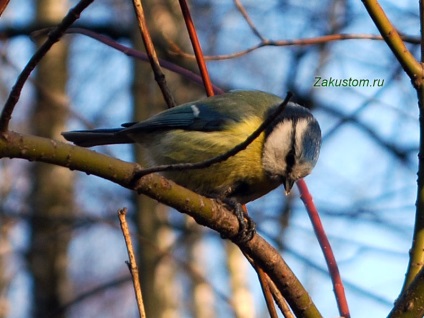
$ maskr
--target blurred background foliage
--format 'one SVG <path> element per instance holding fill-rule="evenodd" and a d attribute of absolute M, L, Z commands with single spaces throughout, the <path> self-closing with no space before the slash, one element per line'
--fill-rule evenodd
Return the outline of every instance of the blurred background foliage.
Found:
<path fill-rule="evenodd" d="M 418 143 L 419 134 L 417 101 L 414 89 L 385 43 L 381 40 L 361 39 L 332 41 L 311 45 L 267 45 L 231 59 L 224 56 L 251 48 L 266 40 L 279 41 L 310 39 L 330 34 L 379 35 L 361 2 L 348 0 L 316 1 L 241 1 L 255 28 L 247 23 L 235 1 L 191 0 L 190 7 L 205 55 L 211 56 L 208 65 L 213 83 L 224 89 L 258 89 L 284 96 L 290 89 L 295 100 L 312 109 L 323 130 L 323 144 L 320 159 L 313 173 L 306 178 L 338 259 L 353 317 L 379 317 L 387 315 L 402 286 L 411 243 L 415 204 Z M 267 313 L 255 273 L 233 245 L 179 213 L 99 178 L 39 163 L 2 159 L 0 167 L 0 317 L 136 317 L 136 307 L 129 272 L 124 262 L 127 256 L 116 213 L 123 206 L 128 207 L 139 257 L 139 264 L 148 317 L 265 317 Z M 45 57 L 25 87 L 12 121 L 12 130 L 63 140 L 59 132 L 72 129 L 117 126 L 124 122 L 143 119 L 166 107 L 149 66 L 82 34 L 77 32 L 65 36 Z M 286 198 L 281 188 L 249 205 L 250 213 L 262 235 L 274 244 L 306 287 L 325 318 L 338 316 L 326 266 L 297 190 Z M 42 39 L 32 32 L 58 23 L 76 1 L 58 0 L 15 0 L 10 2 L 0 20 L 0 100 L 3 104 L 16 78 Z M 192 53 L 177 2 L 168 0 L 143 0 L 149 27 L 160 57 L 196 72 L 195 61 L 181 53 Z M 143 51 L 131 1 L 104 0 L 94 2 L 82 15 L 76 26 L 94 31 L 127 46 Z M 419 55 L 419 27 L 418 4 L 412 1 L 381 1 L 381 5 L 400 33 L 409 36 L 408 49 Z M 166 71 L 168 84 L 178 104 L 205 96 L 202 88 L 177 74 Z M 313 87 L 317 78 L 378 80 L 383 85 L 371 87 Z M 125 160 L 141 162 L 143 155 L 137 147 L 113 146 L 96 149 Z"/>

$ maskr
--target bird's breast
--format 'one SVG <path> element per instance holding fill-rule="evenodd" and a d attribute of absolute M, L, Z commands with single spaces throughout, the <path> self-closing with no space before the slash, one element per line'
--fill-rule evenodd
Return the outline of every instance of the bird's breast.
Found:
<path fill-rule="evenodd" d="M 264 139 L 264 134 L 260 134 L 247 148 L 224 160 L 206 168 L 178 171 L 169 171 L 162 173 L 169 179 L 200 194 L 210 197 L 230 197 L 235 198 L 241 203 L 245 203 L 261 197 L 279 185 L 269 178 L 262 165 L 262 155 Z M 150 157 L 151 165 L 159 165 L 181 163 L 196 163 L 204 161 L 225 153 L 244 141 L 261 123 L 261 118 L 246 122 L 238 123 L 236 127 L 223 130 L 210 132 L 175 130 L 152 136 L 145 144 Z"/>

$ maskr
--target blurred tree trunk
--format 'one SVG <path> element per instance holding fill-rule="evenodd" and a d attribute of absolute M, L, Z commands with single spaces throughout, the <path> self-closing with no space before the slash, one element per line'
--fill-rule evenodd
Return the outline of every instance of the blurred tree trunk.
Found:
<path fill-rule="evenodd" d="M 163 221 L 166 219 L 167 208 L 153 200 L 143 195 L 135 195 L 136 219 L 137 232 L 141 234 L 138 247 L 140 278 L 143 291 L 143 298 L 147 317 L 163 317 L 164 313 L 173 307 L 164 297 L 167 293 L 166 289 L 160 291 L 156 288 L 156 280 L 157 266 L 161 257 L 158 246 L 162 246 L 161 242 L 169 241 L 164 236 L 170 233 Z M 134 108 L 133 117 L 135 121 L 144 119 L 164 109 L 164 103 L 159 90 L 153 79 L 151 70 L 148 63 L 136 61 L 134 62 L 133 95 Z M 134 30 L 134 47 L 143 52 L 143 48 L 138 27 L 136 23 Z M 135 162 L 143 162 L 143 153 L 142 149 L 136 147 L 134 150 Z M 171 271 L 166 279 L 168 283 L 167 289 L 172 289 L 173 280 Z"/>
<path fill-rule="evenodd" d="M 181 302 L 175 280 L 177 266 L 166 257 L 161 256 L 161 251 L 166 250 L 173 239 L 172 229 L 167 225 L 168 212 L 166 207 L 144 196 L 135 196 L 137 214 L 135 221 L 140 234 L 139 249 L 139 260 L 140 276 L 147 317 L 178 317 Z M 183 66 L 183 60 L 175 61 L 176 57 L 168 53 L 169 44 L 164 36 L 185 48 L 188 40 L 177 2 L 168 0 L 158 1 L 149 0 L 143 2 L 147 23 L 159 57 Z M 134 61 L 133 93 L 134 101 L 134 120 L 141 120 L 167 108 L 161 93 L 155 80 L 149 63 Z M 178 75 L 166 72 L 167 83 L 176 100 L 182 103 L 202 94 L 202 90 L 190 88 L 194 85 L 184 80 Z M 134 47 L 145 52 L 137 22 L 135 24 L 133 39 Z M 135 148 L 135 160 L 143 163 L 143 154 L 141 148 Z"/>
<path fill-rule="evenodd" d="M 208 280 L 210 276 L 209 270 L 207 265 L 212 254 L 205 252 L 206 247 L 202 239 L 204 231 L 198 226 L 189 233 L 184 241 L 187 243 L 187 247 L 189 251 L 187 258 L 191 268 L 195 271 L 196 275 L 193 275 L 191 282 L 192 288 L 191 293 L 192 295 L 193 317 L 212 318 L 220 317 L 219 316 L 216 311 L 216 295 L 214 290 Z M 199 279 L 199 277 L 204 278 L 206 279 Z"/>
<path fill-rule="evenodd" d="M 8 294 L 12 279 L 13 276 L 10 270 L 10 262 L 9 255 L 11 248 L 11 244 L 9 238 L 10 233 L 12 228 L 12 223 L 7 217 L 0 213 L 0 274 L 0 318 L 6 318 L 10 316 L 10 310 L 11 304 L 7 296 Z"/>
<path fill-rule="evenodd" d="M 73 211 L 73 172 L 60 167 L 40 163 L 32 164 L 30 172 L 32 183 L 29 205 L 31 212 L 30 226 L 32 231 L 31 237 L 30 250 L 28 255 L 29 269 L 33 277 L 33 317 L 47 317 L 58 310 L 69 300 L 70 285 L 67 274 L 68 264 L 68 247 L 71 236 L 72 224 L 71 220 Z M 63 100 L 67 79 L 67 62 L 68 46 L 63 40 L 54 45 L 38 66 L 36 76 L 36 87 L 35 98 L 30 126 L 34 134 L 49 138 L 57 138 L 64 129 L 68 114 L 67 109 L 61 104 L 54 101 Z M 37 5 L 37 22 L 41 25 L 57 24 L 67 12 L 68 5 L 67 0 L 38 0 Z M 64 314 L 56 314 L 55 317 L 64 317 Z"/>
<path fill-rule="evenodd" d="M 231 242 L 225 242 L 227 259 L 227 265 L 229 278 L 231 287 L 232 303 L 232 307 L 234 311 L 234 317 L 239 318 L 254 318 L 255 316 L 254 298 L 249 289 L 249 281 L 252 277 L 248 275 L 248 269 L 246 260 L 238 247 Z"/>

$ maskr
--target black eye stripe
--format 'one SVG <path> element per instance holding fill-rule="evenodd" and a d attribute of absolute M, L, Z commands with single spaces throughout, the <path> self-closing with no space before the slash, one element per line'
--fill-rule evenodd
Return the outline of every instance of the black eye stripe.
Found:
<path fill-rule="evenodd" d="M 285 175 L 288 176 L 292 171 L 295 164 L 296 146 L 296 121 L 292 119 L 292 127 L 291 134 L 292 132 L 290 149 L 286 156 L 285 160 L 286 162 L 286 168 Z"/>

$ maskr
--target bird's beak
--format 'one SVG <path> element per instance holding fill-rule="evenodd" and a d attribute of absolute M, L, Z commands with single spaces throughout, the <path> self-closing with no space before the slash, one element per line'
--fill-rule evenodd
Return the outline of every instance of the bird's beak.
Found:
<path fill-rule="evenodd" d="M 290 192 L 293 186 L 295 181 L 289 178 L 288 179 L 287 177 L 283 183 L 285 190 L 286 195 L 288 195 Z"/>

